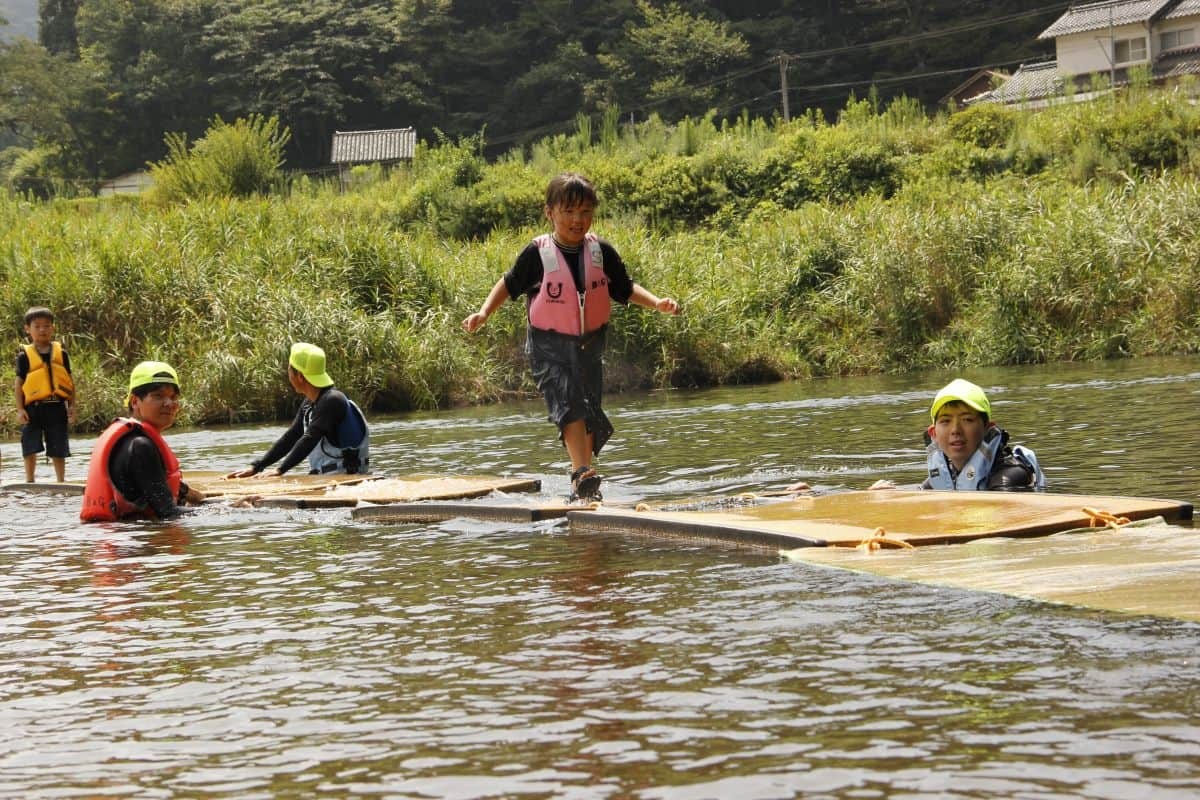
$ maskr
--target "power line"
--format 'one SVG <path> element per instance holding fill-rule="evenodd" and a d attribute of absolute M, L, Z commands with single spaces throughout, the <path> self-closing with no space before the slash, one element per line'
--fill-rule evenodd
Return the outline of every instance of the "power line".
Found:
<path fill-rule="evenodd" d="M 982 29 L 1020 20 L 1045 15 L 1051 12 L 1061 12 L 1069 7 L 1071 3 L 1061 3 L 1054 6 L 966 23 L 950 27 L 871 42 L 787 54 L 788 60 L 802 60 L 865 50 L 871 50 L 965 32 Z"/>
<path fill-rule="evenodd" d="M 924 32 L 870 42 L 785 54 L 741 68 L 689 86 L 685 91 L 691 92 L 742 78 L 777 67 L 779 58 L 790 60 L 805 60 L 853 52 L 867 51 L 977 30 L 1060 12 L 1072 5 L 1068 2 L 1033 10 L 1009 14 Z M 489 145 L 505 144 L 562 130 L 572 124 L 573 120 L 562 120 L 518 131 L 490 140 Z M 684 97 L 684 92 L 680 91 L 621 110 L 623 114 L 645 112 Z M 810 87 L 790 87 L 789 92 L 801 90 L 893 83 L 909 76 L 873 79 Z M 985 66 L 942 71 L 946 74 L 989 68 Z"/>

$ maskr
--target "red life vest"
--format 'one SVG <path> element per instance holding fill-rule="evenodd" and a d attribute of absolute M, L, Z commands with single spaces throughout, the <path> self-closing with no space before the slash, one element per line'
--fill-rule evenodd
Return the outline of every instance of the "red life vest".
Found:
<path fill-rule="evenodd" d="M 151 424 L 128 418 L 118 418 L 101 434 L 92 452 L 80 515 L 80 519 L 86 522 L 113 521 L 132 516 L 150 516 L 151 512 L 139 508 L 127 500 L 115 487 L 108 472 L 108 465 L 113 448 L 125 436 L 139 431 L 147 435 L 155 445 L 163 461 L 168 486 L 177 497 L 183 479 L 179 461 L 156 428 Z"/>
<path fill-rule="evenodd" d="M 604 272 L 602 253 L 597 236 L 590 233 L 585 236 L 583 252 L 583 268 L 585 287 L 581 304 L 570 267 L 549 234 L 541 235 L 535 239 L 543 265 L 543 279 L 538 293 L 531 299 L 528 309 L 530 325 L 535 328 L 575 336 L 580 336 L 597 330 L 609 321 L 611 306 L 607 277 Z"/>

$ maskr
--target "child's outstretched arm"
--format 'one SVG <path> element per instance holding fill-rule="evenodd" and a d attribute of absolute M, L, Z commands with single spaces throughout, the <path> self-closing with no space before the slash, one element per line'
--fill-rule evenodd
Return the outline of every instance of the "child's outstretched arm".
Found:
<path fill-rule="evenodd" d="M 630 302 L 643 307 L 654 309 L 666 314 L 679 314 L 679 308 L 677 301 L 668 297 L 660 298 L 635 282 L 630 298 Z"/>
<path fill-rule="evenodd" d="M 489 316 L 497 310 L 510 296 L 505 281 L 501 277 L 489 293 L 480 309 L 466 318 L 461 324 L 467 332 L 472 333 L 483 326 Z"/>

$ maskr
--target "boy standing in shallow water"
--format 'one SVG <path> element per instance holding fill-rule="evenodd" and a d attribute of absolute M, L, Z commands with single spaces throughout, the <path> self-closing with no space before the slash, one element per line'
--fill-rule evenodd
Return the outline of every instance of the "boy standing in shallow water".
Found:
<path fill-rule="evenodd" d="M 75 421 L 75 392 L 68 354 L 59 342 L 54 340 L 54 316 L 47 307 L 31 307 L 24 316 L 24 330 L 31 340 L 16 357 L 14 393 L 18 419 L 21 424 L 21 439 L 26 482 L 33 483 L 38 454 L 44 450 L 52 462 L 57 482 L 64 482 L 65 458 L 70 456 L 68 432 L 69 424 Z"/>
<path fill-rule="evenodd" d="M 675 299 L 658 297 L 630 279 L 624 263 L 612 245 L 589 232 L 598 199 L 590 180 L 574 173 L 564 173 L 549 181 L 544 212 L 554 231 L 537 237 L 521 251 L 511 269 L 495 284 L 479 310 L 462 321 L 465 331 L 476 332 L 506 299 L 525 296 L 528 316 L 527 352 L 532 374 L 546 401 L 550 420 L 558 426 L 571 462 L 572 499 L 599 499 L 601 478 L 592 466 L 592 459 L 609 439 L 614 429 L 601 407 L 604 347 L 612 300 L 639 305 L 672 315 L 679 312 Z"/>

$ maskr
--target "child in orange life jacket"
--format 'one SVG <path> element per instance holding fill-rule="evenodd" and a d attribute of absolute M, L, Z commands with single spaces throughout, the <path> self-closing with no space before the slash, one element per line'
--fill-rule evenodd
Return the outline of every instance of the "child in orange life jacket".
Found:
<path fill-rule="evenodd" d="M 91 457 L 80 516 L 84 522 L 108 521 L 144 517 L 167 519 L 183 514 L 182 504 L 202 502 L 203 496 L 183 483 L 179 462 L 160 433 L 173 425 L 180 409 L 180 394 L 177 374 L 171 366 L 162 362 L 140 362 L 131 372 L 127 405 L 131 416 L 114 420 L 98 439 Z"/>
<path fill-rule="evenodd" d="M 24 328 L 32 343 L 23 346 L 15 361 L 16 378 L 14 388 L 18 420 L 21 424 L 21 440 L 26 482 L 33 482 L 38 454 L 45 451 L 52 463 L 57 481 L 64 482 L 65 460 L 69 455 L 68 426 L 75 421 L 75 392 L 68 353 L 55 338 L 54 316 L 47 307 L 31 307 L 24 316 Z"/>
<path fill-rule="evenodd" d="M 554 231 L 537 237 L 521 251 L 510 270 L 495 284 L 479 310 L 462 321 L 465 331 L 476 332 L 507 298 L 525 297 L 528 316 L 527 354 L 532 373 L 546 401 L 550 420 L 556 424 L 571 461 L 572 499 L 599 499 L 600 477 L 592 466 L 592 459 L 611 436 L 613 427 L 601 408 L 603 353 L 611 300 L 638 305 L 674 315 L 680 310 L 675 299 L 658 297 L 630 279 L 624 263 L 612 245 L 589 232 L 598 198 L 589 179 L 574 173 L 562 173 L 551 180 L 547 188 L 544 212 Z"/>

